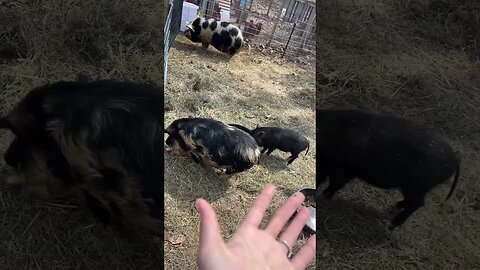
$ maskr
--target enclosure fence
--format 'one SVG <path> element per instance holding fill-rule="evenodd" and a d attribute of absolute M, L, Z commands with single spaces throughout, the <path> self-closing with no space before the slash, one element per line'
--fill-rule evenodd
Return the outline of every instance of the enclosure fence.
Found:
<path fill-rule="evenodd" d="M 208 18 L 214 18 L 221 21 L 228 21 L 239 27 L 242 31 L 245 38 L 252 48 L 256 48 L 266 53 L 282 57 L 309 57 L 314 59 L 316 54 L 315 49 L 316 13 L 314 0 L 197 0 L 185 0 L 198 6 L 198 13 L 201 17 Z"/>
<path fill-rule="evenodd" d="M 182 12 L 182 0 L 169 0 L 168 8 L 169 8 L 168 14 L 166 18 L 164 29 L 164 87 L 166 90 L 167 84 L 167 77 L 168 59 L 169 51 L 176 37 L 180 31 L 181 18 Z"/>
<path fill-rule="evenodd" d="M 165 38 L 167 46 L 165 46 L 165 60 L 168 61 L 168 52 L 176 35 L 185 28 L 184 18 L 188 17 L 191 20 L 197 17 L 211 18 L 232 23 L 241 29 L 246 41 L 251 47 L 271 56 L 309 59 L 315 62 L 316 48 L 315 36 L 316 24 L 315 0 L 184 0 L 170 0 L 170 8 L 165 27 Z"/>

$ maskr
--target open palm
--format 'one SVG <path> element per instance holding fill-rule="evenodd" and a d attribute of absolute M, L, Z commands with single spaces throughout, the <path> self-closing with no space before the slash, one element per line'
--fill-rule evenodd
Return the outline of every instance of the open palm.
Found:
<path fill-rule="evenodd" d="M 275 193 L 274 185 L 268 185 L 254 202 L 245 219 L 236 233 L 227 243 L 223 241 L 215 212 L 208 202 L 202 199 L 196 200 L 196 207 L 200 214 L 200 247 L 197 264 L 200 270 L 249 269 L 296 269 L 305 269 L 312 260 L 315 254 L 315 236 L 310 238 L 302 249 L 291 260 L 287 257 L 288 247 L 276 239 L 291 216 L 304 200 L 304 195 L 299 192 L 294 194 L 282 207 L 277 210 L 265 229 L 259 228 L 264 215 Z M 309 211 L 303 208 L 278 239 L 283 240 L 293 247 L 296 242 L 298 236 L 309 217 Z"/>

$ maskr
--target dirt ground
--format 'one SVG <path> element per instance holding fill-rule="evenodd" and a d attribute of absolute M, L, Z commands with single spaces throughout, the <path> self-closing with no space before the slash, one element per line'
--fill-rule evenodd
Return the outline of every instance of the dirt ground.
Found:
<path fill-rule="evenodd" d="M 159 18 L 161 1 L 55 1 L 21 1 L 0 1 L 0 116 L 4 114 L 32 88 L 49 82 L 74 79 L 79 72 L 97 79 L 113 78 L 162 83 L 162 68 L 163 58 L 158 56 L 162 49 L 161 36 L 162 22 Z M 127 239 L 104 228 L 93 220 L 91 213 L 83 209 L 55 206 L 44 203 L 19 190 L 6 187 L 3 182 L 8 173 L 2 157 L 0 166 L 0 269 L 160 269 L 162 264 L 162 241 L 147 235 L 132 236 Z M 12 138 L 12 133 L 0 130 L 0 152 L 2 156 Z"/>
<path fill-rule="evenodd" d="M 268 216 L 293 193 L 301 189 L 315 187 L 315 98 L 314 87 L 315 81 L 313 68 L 294 67 L 286 63 L 274 62 L 267 58 L 252 52 L 251 56 L 243 52 L 228 61 L 224 55 L 211 48 L 206 51 L 200 45 L 191 43 L 183 36 L 178 36 L 169 54 L 168 87 L 165 94 L 166 100 L 165 126 L 178 118 L 190 116 L 209 117 L 228 123 L 235 123 L 254 128 L 258 125 L 270 125 L 288 127 L 302 132 L 309 138 L 311 146 L 307 155 L 303 152 L 288 168 L 285 161 L 290 154 L 276 151 L 269 156 L 262 156 L 260 164 L 227 180 L 209 172 L 190 160 L 165 153 L 165 269 L 194 269 L 199 241 L 198 230 L 199 216 L 194 207 L 195 198 L 202 197 L 211 202 L 217 213 L 223 235 L 226 239 L 235 232 L 253 201 L 263 187 L 270 182 L 277 186 L 277 193 L 267 215 Z M 314 269 L 313 262 L 309 269 Z M 303 237 L 298 243 L 303 243 Z"/>
<path fill-rule="evenodd" d="M 480 37 L 480 5 L 475 1 L 428 0 L 420 1 L 396 1 L 390 0 L 364 1 L 336 0 L 317 2 L 317 108 L 358 108 L 385 113 L 392 113 L 409 118 L 434 128 L 450 141 L 454 149 L 460 151 L 462 158 L 460 181 L 455 194 L 448 202 L 442 205 L 451 183 L 434 189 L 427 198 L 426 205 L 415 213 L 400 230 L 391 235 L 385 231 L 385 225 L 379 221 L 391 219 L 387 211 L 400 197 L 400 193 L 373 188 L 358 181 L 350 183 L 330 202 L 320 201 L 317 214 L 318 220 L 317 269 L 480 269 L 480 167 L 480 78 L 478 41 Z"/>

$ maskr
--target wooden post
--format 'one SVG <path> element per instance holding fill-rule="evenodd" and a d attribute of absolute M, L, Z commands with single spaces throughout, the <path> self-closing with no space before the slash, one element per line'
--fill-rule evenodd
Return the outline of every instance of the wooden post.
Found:
<path fill-rule="evenodd" d="M 288 0 L 283 0 L 282 3 L 282 4 L 278 13 L 278 17 L 274 25 L 268 42 L 267 45 L 270 46 L 272 41 L 277 27 L 278 27 L 278 23 L 280 22 L 281 18 L 282 11 L 284 7 Z"/>

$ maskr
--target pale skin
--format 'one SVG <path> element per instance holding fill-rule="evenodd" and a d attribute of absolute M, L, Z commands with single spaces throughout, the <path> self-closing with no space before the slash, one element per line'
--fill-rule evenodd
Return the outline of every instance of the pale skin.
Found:
<path fill-rule="evenodd" d="M 264 215 L 275 193 L 275 187 L 269 183 L 254 202 L 246 217 L 235 234 L 225 243 L 221 235 L 220 229 L 215 212 L 208 202 L 203 199 L 197 199 L 195 205 L 200 215 L 200 245 L 197 264 L 199 270 L 220 270 L 229 269 L 234 270 L 255 269 L 275 269 L 296 270 L 305 269 L 315 256 L 315 246 L 316 234 L 312 235 L 298 253 L 289 260 L 287 256 L 288 248 L 276 239 L 284 240 L 293 248 L 301 231 L 309 216 L 309 212 L 306 208 L 302 209 L 284 231 L 280 233 L 292 215 L 304 200 L 304 195 L 298 192 L 291 196 L 275 213 L 264 230 L 259 227 Z"/>

